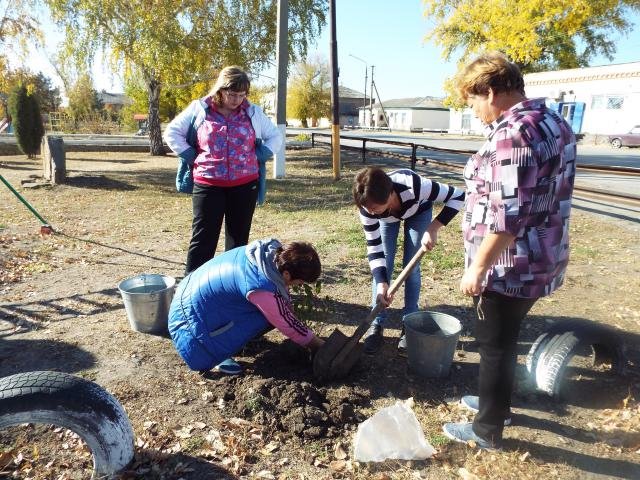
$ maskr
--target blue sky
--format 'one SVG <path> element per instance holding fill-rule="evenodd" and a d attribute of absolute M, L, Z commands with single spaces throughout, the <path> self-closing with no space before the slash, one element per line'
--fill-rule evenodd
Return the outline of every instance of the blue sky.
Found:
<path fill-rule="evenodd" d="M 374 78 L 380 96 L 384 99 L 430 95 L 437 96 L 443 94 L 442 85 L 445 78 L 455 73 L 455 62 L 444 62 L 440 50 L 431 43 L 425 43 L 424 37 L 428 31 L 428 23 L 422 12 L 422 2 L 418 0 L 402 0 L 395 2 L 384 0 L 336 0 L 336 24 L 339 72 L 339 83 L 353 89 L 360 91 L 364 90 L 364 72 L 365 64 L 349 55 L 354 55 L 366 61 L 370 65 L 375 65 Z M 317 43 L 317 52 L 329 61 L 329 28 L 328 24 Z"/>
<path fill-rule="evenodd" d="M 424 39 L 430 25 L 422 12 L 422 0 L 400 0 L 394 3 L 387 0 L 336 0 L 336 12 L 339 77 L 339 83 L 361 92 L 364 88 L 365 63 L 354 58 L 350 54 L 365 60 L 369 67 L 369 84 L 370 80 L 370 65 L 375 65 L 374 77 L 380 96 L 385 99 L 420 96 L 439 96 L 443 94 L 443 81 L 455 72 L 455 60 L 446 63 L 442 58 L 440 49 Z M 628 37 L 614 36 L 618 49 L 615 59 L 611 62 L 603 58 L 593 59 L 591 65 L 640 61 L 640 28 L 636 28 Z M 117 76 L 101 70 L 99 60 L 94 67 L 94 81 L 98 90 L 121 91 L 121 83 Z M 311 46 L 309 53 L 329 61 L 329 25 L 327 25 L 315 44 Z M 46 75 L 55 80 L 55 73 L 42 52 L 34 52 L 28 60 L 30 65 L 38 65 Z M 48 52 L 55 52 L 55 43 L 61 38 L 49 29 L 49 44 L 44 48 Z M 637 25 L 640 21 L 640 16 L 634 16 L 632 21 Z M 274 72 L 264 72 L 273 77 Z"/>
<path fill-rule="evenodd" d="M 422 0 L 402 0 L 392 3 L 387 0 L 336 0 L 336 23 L 339 71 L 339 83 L 362 92 L 364 86 L 364 64 L 348 55 L 352 54 L 375 65 L 374 79 L 383 100 L 419 96 L 440 96 L 444 94 L 443 87 L 444 80 L 455 73 L 457 57 L 446 63 L 441 56 L 441 49 L 431 42 L 426 42 L 424 38 L 431 25 L 423 15 Z M 636 28 L 627 38 L 616 35 L 613 39 L 617 45 L 617 53 L 613 62 L 603 58 L 592 59 L 591 66 L 613 63 L 622 63 L 640 61 L 640 28 Z M 329 60 L 329 29 L 328 24 L 317 44 L 317 52 Z M 636 15 L 632 20 L 635 25 L 640 24 L 640 16 Z"/>

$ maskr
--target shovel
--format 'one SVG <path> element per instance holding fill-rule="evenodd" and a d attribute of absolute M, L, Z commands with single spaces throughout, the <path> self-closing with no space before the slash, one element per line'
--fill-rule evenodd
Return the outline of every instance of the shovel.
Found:
<path fill-rule="evenodd" d="M 362 352 L 363 346 L 359 341 L 369 327 L 374 318 L 385 308 L 379 301 L 366 318 L 361 321 L 357 328 L 351 336 L 347 336 L 336 328 L 315 355 L 313 363 L 313 372 L 315 377 L 320 380 L 329 380 L 346 376 L 358 360 Z M 425 252 L 422 246 L 392 283 L 388 290 L 388 295 L 394 294 L 421 259 Z"/>

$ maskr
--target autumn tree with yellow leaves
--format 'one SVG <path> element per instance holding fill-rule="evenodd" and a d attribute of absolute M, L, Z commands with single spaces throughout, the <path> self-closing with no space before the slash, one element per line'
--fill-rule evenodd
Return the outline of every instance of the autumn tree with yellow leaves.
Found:
<path fill-rule="evenodd" d="M 299 119 L 303 127 L 308 128 L 308 119 L 312 120 L 312 126 L 316 126 L 319 120 L 324 117 L 329 117 L 331 113 L 331 81 L 328 64 L 322 59 L 300 61 L 294 67 L 294 71 L 288 86 L 287 99 L 287 116 Z"/>
<path fill-rule="evenodd" d="M 460 55 L 460 64 L 464 64 L 472 57 L 480 52 L 496 50 L 503 52 L 526 73 L 540 71 L 583 67 L 588 66 L 591 59 L 601 55 L 612 60 L 616 48 L 612 35 L 629 33 L 633 26 L 628 19 L 632 11 L 640 11 L 640 4 L 635 0 L 514 0 L 423 0 L 425 17 L 432 27 L 425 38 L 443 48 L 443 57 L 450 61 L 454 55 Z M 451 80 L 446 90 L 451 91 Z"/>
<path fill-rule="evenodd" d="M 41 41 L 41 34 L 39 21 L 35 13 L 38 0 L 0 0 L 0 45 L 3 53 L 12 46 L 17 45 L 24 47 L 27 42 Z M 11 39 L 11 43 L 7 42 Z"/>
<path fill-rule="evenodd" d="M 134 72 L 142 77 L 147 90 L 150 154 L 164 155 L 160 126 L 160 101 L 163 88 L 187 88 L 199 82 L 211 82 L 222 67 L 233 64 L 239 65 L 249 70 L 261 70 L 275 55 L 277 0 L 200 0 L 186 1 L 164 0 L 46 0 L 56 22 L 66 30 L 65 53 L 80 63 L 92 58 L 97 51 L 103 51 L 111 60 L 114 70 L 124 68 L 125 76 Z M 289 46 L 292 59 L 305 56 L 310 41 L 317 36 L 325 22 L 326 0 L 289 0 Z"/>

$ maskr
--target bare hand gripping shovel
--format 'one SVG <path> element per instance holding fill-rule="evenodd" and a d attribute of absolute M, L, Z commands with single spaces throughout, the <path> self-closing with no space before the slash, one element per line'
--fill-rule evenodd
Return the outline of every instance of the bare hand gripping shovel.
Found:
<path fill-rule="evenodd" d="M 369 327 L 373 320 L 384 308 L 379 301 L 366 318 L 361 321 L 357 328 L 351 336 L 347 336 L 337 329 L 334 330 L 316 354 L 313 361 L 313 372 L 315 377 L 320 380 L 330 380 L 346 376 L 358 360 L 362 352 L 363 346 L 359 341 Z M 394 294 L 421 259 L 425 252 L 422 246 L 392 283 L 388 290 L 388 295 Z"/>

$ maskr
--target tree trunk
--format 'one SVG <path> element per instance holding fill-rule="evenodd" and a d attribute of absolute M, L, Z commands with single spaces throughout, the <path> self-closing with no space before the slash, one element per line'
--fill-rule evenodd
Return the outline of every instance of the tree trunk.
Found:
<path fill-rule="evenodd" d="M 157 156 L 164 156 L 165 152 L 162 138 L 159 115 L 159 101 L 161 89 L 161 83 L 155 79 L 150 79 L 148 82 L 148 94 L 149 104 L 148 123 L 150 147 L 150 154 Z"/>

